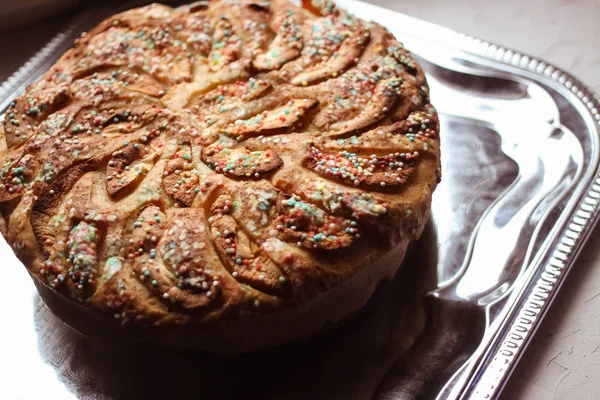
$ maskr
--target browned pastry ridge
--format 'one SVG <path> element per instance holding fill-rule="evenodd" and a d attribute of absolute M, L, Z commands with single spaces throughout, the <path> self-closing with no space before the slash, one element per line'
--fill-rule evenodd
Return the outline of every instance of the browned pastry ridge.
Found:
<path fill-rule="evenodd" d="M 44 294 L 64 299 L 63 309 L 82 309 L 117 326 L 142 328 L 153 340 L 168 344 L 199 347 L 214 351 L 251 350 L 309 334 L 363 306 L 380 282 L 396 272 L 409 241 L 418 238 L 429 216 L 431 195 L 440 178 L 439 125 L 435 109 L 429 103 L 428 88 L 423 72 L 400 43 L 384 27 L 355 18 L 327 1 L 315 5 L 319 15 L 282 0 L 269 1 L 201 1 L 178 9 L 156 4 L 115 15 L 81 37 L 41 79 L 13 102 L 6 113 L 0 141 L 0 205 L 2 233 Z M 66 310 L 52 306 L 57 315 L 77 326 Z"/>

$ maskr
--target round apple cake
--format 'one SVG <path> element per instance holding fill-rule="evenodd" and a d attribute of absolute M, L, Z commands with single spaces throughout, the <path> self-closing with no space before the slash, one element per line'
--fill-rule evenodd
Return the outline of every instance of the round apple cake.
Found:
<path fill-rule="evenodd" d="M 328 1 L 313 2 L 311 9 L 298 7 L 284 0 L 260 1 L 203 1 L 177 8 L 156 4 L 115 15 L 80 37 L 47 73 L 11 103 L 5 114 L 0 142 L 0 229 L 54 313 L 85 335 L 108 338 L 118 335 L 175 346 L 192 346 L 215 352 L 249 351 L 309 335 L 363 307 L 380 282 L 390 279 L 399 268 L 409 240 L 418 239 L 429 216 L 431 196 L 440 178 L 439 123 L 422 69 L 398 40 L 382 26 L 356 18 Z"/>

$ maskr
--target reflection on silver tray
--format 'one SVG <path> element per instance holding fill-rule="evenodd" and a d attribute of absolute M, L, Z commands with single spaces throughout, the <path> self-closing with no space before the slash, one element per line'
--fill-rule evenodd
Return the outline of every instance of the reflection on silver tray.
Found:
<path fill-rule="evenodd" d="M 353 0 L 339 2 L 355 14 L 378 21 L 391 29 L 418 57 L 428 76 L 433 102 L 439 110 L 442 123 L 443 180 L 434 196 L 432 221 L 406 258 L 408 268 L 377 294 L 366 309 L 341 326 L 305 342 L 255 354 L 223 358 L 191 352 L 173 351 L 150 346 L 125 350 L 101 348 L 78 336 L 54 317 L 42 304 L 25 271 L 2 240 L 0 247 L 4 279 L 13 282 L 0 292 L 4 321 L 11 321 L 11 328 L 0 343 L 0 376 L 12 378 L 0 384 L 0 398 L 59 398 L 72 397 L 101 399 L 166 398 L 193 393 L 220 398 L 247 393 L 262 398 L 437 398 L 444 399 L 496 397 L 561 284 L 598 216 L 599 104 L 581 84 L 564 72 L 530 57 L 431 24 Z M 41 75 L 80 32 L 117 10 L 105 4 L 84 14 L 0 88 L 0 111 L 29 83 Z M 27 384 L 30 376 L 36 376 L 36 385 Z"/>

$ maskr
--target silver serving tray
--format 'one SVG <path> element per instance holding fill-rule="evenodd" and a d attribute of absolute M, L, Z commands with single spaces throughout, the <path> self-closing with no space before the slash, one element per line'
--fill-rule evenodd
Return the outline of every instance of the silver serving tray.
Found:
<path fill-rule="evenodd" d="M 103 348 L 80 337 L 55 318 L 44 306 L 26 272 L 5 242 L 0 240 L 2 336 L 0 342 L 0 399 L 67 398 L 103 399 L 172 398 L 193 395 L 218 398 L 243 395 L 247 398 L 280 398 L 485 399 L 497 397 L 556 294 L 596 222 L 600 196 L 599 161 L 600 105 L 584 85 L 568 74 L 540 60 L 472 37 L 359 1 L 339 0 L 339 4 L 357 15 L 386 25 L 418 58 L 428 75 L 433 104 L 439 109 L 441 124 L 443 179 L 434 196 L 432 218 L 421 240 L 410 251 L 405 262 L 410 266 L 375 296 L 366 310 L 342 326 L 306 342 L 255 354 L 225 358 L 152 347 L 119 350 Z M 80 33 L 118 10 L 141 4 L 129 2 L 126 6 L 105 3 L 85 12 L 0 87 L 0 111 L 50 66 Z M 422 316 L 425 328 L 412 337 L 406 333 Z"/>

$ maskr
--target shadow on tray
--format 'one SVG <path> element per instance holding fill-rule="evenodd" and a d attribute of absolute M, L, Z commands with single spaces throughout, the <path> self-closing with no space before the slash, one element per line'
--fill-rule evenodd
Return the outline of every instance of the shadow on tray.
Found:
<path fill-rule="evenodd" d="M 429 222 L 420 241 L 413 243 L 404 262 L 414 268 L 403 268 L 391 282 L 380 288 L 364 310 L 318 336 L 301 342 L 254 353 L 234 356 L 214 356 L 192 350 L 168 349 L 152 345 L 140 345 L 127 350 L 115 350 L 97 345 L 80 336 L 51 314 L 47 308 L 36 304 L 36 326 L 39 350 L 43 359 L 54 368 L 58 376 L 79 399 L 160 399 L 200 397 L 204 398 L 317 399 L 368 399 L 373 397 L 392 398 L 421 398 L 439 390 L 446 379 L 466 358 L 472 349 L 462 343 L 474 343 L 479 330 L 465 329 L 465 325 L 482 325 L 480 313 L 442 304 L 424 295 L 436 287 L 437 243 L 434 224 Z M 43 302 L 38 296 L 36 303 Z"/>

